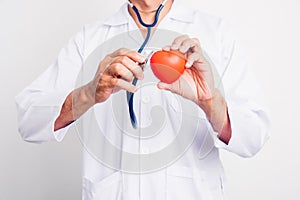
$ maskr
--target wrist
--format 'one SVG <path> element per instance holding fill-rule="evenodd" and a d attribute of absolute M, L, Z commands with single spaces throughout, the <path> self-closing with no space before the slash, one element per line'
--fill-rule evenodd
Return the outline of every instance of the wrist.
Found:
<path fill-rule="evenodd" d="M 221 93 L 218 89 L 215 89 L 213 93 L 212 98 L 206 101 L 202 101 L 198 104 L 205 113 L 207 118 L 212 126 L 214 130 L 218 135 L 217 135 L 219 139 L 223 141 L 224 143 L 228 144 L 230 139 L 231 139 L 231 129 L 230 120 L 228 114 L 227 104 L 224 98 Z"/>
<path fill-rule="evenodd" d="M 72 101 L 75 101 L 80 102 L 81 105 L 87 107 L 93 107 L 91 106 L 95 105 L 95 92 L 92 91 L 94 91 L 91 84 L 87 84 L 79 88 L 78 89 L 77 94 L 77 98 Z"/>
<path fill-rule="evenodd" d="M 206 115 L 209 120 L 213 117 L 213 114 L 215 110 L 215 108 L 219 106 L 225 102 L 224 99 L 218 89 L 214 89 L 212 93 L 212 97 L 210 99 L 202 100 L 198 101 L 198 106 L 204 111 Z"/>

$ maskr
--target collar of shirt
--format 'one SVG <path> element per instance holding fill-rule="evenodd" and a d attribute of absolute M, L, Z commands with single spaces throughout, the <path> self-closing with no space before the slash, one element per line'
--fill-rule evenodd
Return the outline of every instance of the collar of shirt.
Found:
<path fill-rule="evenodd" d="M 164 21 L 168 18 L 172 20 L 179 21 L 185 23 L 193 23 L 194 17 L 193 18 L 194 13 L 195 12 L 185 6 L 182 0 L 174 0 L 171 8 L 169 12 L 162 21 Z M 118 26 L 129 23 L 129 21 L 131 17 L 128 11 L 128 4 L 126 3 L 125 2 L 118 12 L 113 15 L 104 21 L 104 24 L 110 26 Z"/>

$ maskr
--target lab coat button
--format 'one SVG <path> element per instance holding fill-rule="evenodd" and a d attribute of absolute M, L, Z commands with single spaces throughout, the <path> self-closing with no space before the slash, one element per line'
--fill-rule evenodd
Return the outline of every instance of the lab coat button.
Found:
<path fill-rule="evenodd" d="M 150 97 L 148 96 L 146 96 L 142 98 L 142 102 L 146 104 L 148 104 L 150 101 Z"/>
<path fill-rule="evenodd" d="M 141 153 L 144 154 L 149 154 L 149 152 L 150 152 L 148 148 L 142 148 Z"/>

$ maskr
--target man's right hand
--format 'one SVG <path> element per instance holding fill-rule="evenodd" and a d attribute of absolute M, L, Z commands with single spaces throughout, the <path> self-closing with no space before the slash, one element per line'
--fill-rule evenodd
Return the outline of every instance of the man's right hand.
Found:
<path fill-rule="evenodd" d="M 140 54 L 132 50 L 122 48 L 108 55 L 99 63 L 97 71 L 93 79 L 87 84 L 81 87 L 74 90 L 69 94 L 64 103 L 61 110 L 60 114 L 56 120 L 54 126 L 54 131 L 61 129 L 80 117 L 83 114 L 91 107 L 96 104 L 103 102 L 107 100 L 111 94 L 121 89 L 126 90 L 130 92 L 136 92 L 136 87 L 132 83 L 134 77 L 139 79 L 143 79 L 143 72 L 139 64 L 144 62 L 145 58 Z"/>
<path fill-rule="evenodd" d="M 135 51 L 123 48 L 112 53 L 107 55 L 99 64 L 98 69 L 95 75 L 93 80 L 87 84 L 85 88 L 88 95 L 90 99 L 97 103 L 103 102 L 108 99 L 111 94 L 122 89 L 126 90 L 133 93 L 136 91 L 136 87 L 132 83 L 135 76 L 139 80 L 143 79 L 143 71 L 139 65 L 139 63 L 143 63 L 145 61 L 145 57 Z"/>

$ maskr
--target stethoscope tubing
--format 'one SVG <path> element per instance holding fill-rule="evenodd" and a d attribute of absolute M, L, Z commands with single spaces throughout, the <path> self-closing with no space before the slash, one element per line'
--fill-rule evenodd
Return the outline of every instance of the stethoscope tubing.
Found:
<path fill-rule="evenodd" d="M 151 30 L 157 23 L 158 22 L 160 13 L 164 6 L 167 0 L 164 0 L 160 5 L 157 10 L 155 16 L 155 18 L 152 24 L 150 24 L 144 23 L 138 10 L 129 0 L 128 3 L 132 8 L 136 14 L 140 24 L 145 27 L 147 28 L 147 34 L 145 39 L 143 43 L 138 50 L 138 53 L 142 53 L 150 38 L 151 34 Z M 133 100 L 134 94 L 130 92 L 127 92 L 127 96 L 129 108 L 129 112 L 132 126 L 135 128 L 137 127 L 137 122 L 135 113 L 133 107 Z M 137 84 L 137 78 L 134 78 L 132 84 L 135 85 Z"/>

